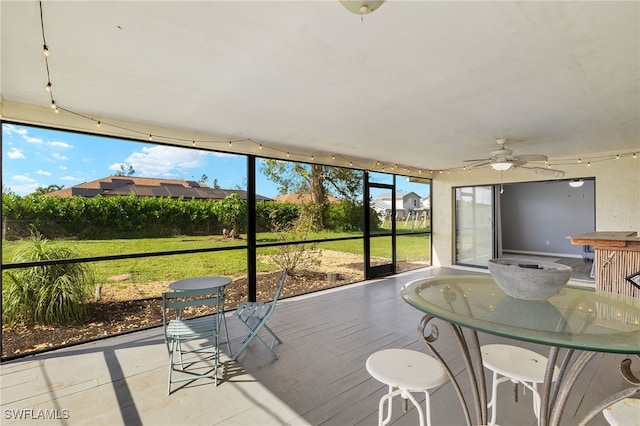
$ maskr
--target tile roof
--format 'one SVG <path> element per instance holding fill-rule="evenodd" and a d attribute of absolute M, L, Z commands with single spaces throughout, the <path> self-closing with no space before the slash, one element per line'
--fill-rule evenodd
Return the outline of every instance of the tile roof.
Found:
<path fill-rule="evenodd" d="M 212 188 L 198 182 L 182 180 L 138 177 L 129 177 L 111 176 L 49 193 L 47 196 L 53 196 L 68 197 L 76 195 L 85 197 L 106 196 L 120 196 L 134 194 L 140 197 L 163 197 L 191 199 L 222 199 L 231 194 L 237 194 L 243 199 L 248 198 L 245 190 Z M 266 197 L 256 194 L 256 200 L 271 200 Z"/>

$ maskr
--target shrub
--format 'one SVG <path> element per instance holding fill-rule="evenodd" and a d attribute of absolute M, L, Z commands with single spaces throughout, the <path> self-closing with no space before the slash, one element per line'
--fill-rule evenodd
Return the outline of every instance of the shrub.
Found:
<path fill-rule="evenodd" d="M 317 248 L 317 244 L 313 243 L 309 244 L 290 244 L 278 246 L 277 251 L 272 257 L 273 262 L 281 269 L 287 269 L 288 275 L 294 276 L 302 270 L 307 270 L 319 265 L 321 253 Z M 302 217 L 291 224 L 284 225 L 279 229 L 277 229 L 279 240 L 283 242 L 292 242 L 305 241 L 311 228 L 311 224 L 309 220 Z"/>
<path fill-rule="evenodd" d="M 16 272 L 4 271 L 2 294 L 2 322 L 12 327 L 18 322 L 30 324 L 65 324 L 82 322 L 87 316 L 86 302 L 91 294 L 94 283 L 93 272 L 87 264 L 71 263 L 60 263 L 52 265 L 45 265 L 18 269 Z M 29 247 L 14 256 L 13 263 L 56 259 L 55 260 L 79 257 L 78 253 L 71 248 L 63 246 L 54 246 L 37 231 L 32 231 Z"/>
<path fill-rule="evenodd" d="M 343 200 L 337 203 L 331 203 L 328 207 L 326 228 L 336 231 L 347 232 L 362 231 L 363 227 L 363 208 L 362 204 L 348 200 Z"/>

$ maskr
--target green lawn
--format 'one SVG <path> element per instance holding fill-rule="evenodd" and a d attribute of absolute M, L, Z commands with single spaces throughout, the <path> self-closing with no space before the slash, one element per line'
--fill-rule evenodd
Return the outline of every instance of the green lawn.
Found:
<path fill-rule="evenodd" d="M 162 256 L 95 262 L 91 263 L 98 282 L 104 282 L 109 277 L 125 274 L 132 274 L 137 282 L 170 281 L 186 277 L 212 275 L 240 276 L 246 274 L 247 267 L 246 250 L 241 249 L 219 252 Z M 217 247 L 246 247 L 246 240 L 224 241 L 209 236 L 197 237 L 182 237 L 147 239 L 116 240 L 48 241 L 53 245 L 69 245 L 79 252 L 81 257 L 105 256 L 117 254 L 126 254 Z M 397 255 L 399 260 L 426 260 L 430 255 L 428 235 L 402 235 L 397 238 Z M 363 254 L 363 239 L 323 242 L 317 246 L 321 249 L 356 254 Z M 26 247 L 28 243 L 24 241 L 2 241 L 2 264 L 11 263 L 16 252 Z M 391 254 L 390 238 L 386 237 L 373 238 L 371 248 L 372 256 L 390 258 Z M 308 239 L 323 239 L 362 235 L 356 234 L 323 232 L 309 235 Z M 258 242 L 278 241 L 277 235 L 270 233 L 258 234 Z M 275 265 L 262 263 L 258 258 L 258 271 L 275 270 Z M 277 248 L 259 248 L 259 254 L 275 253 Z"/>

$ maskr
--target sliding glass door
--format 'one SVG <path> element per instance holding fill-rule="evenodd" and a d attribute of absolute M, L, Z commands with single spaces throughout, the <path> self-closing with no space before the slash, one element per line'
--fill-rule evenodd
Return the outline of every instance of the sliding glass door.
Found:
<path fill-rule="evenodd" d="M 495 213 L 496 209 L 495 186 L 487 185 L 455 188 L 455 264 L 471 266 L 487 266 L 488 260 L 496 256 L 498 249 L 496 242 L 495 224 L 500 222 L 496 220 Z"/>

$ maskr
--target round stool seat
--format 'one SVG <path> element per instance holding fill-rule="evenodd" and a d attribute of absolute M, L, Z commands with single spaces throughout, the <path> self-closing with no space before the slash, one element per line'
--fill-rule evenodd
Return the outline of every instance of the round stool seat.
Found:
<path fill-rule="evenodd" d="M 546 357 L 535 352 L 521 347 L 502 344 L 489 344 L 481 347 L 483 365 L 493 372 L 491 396 L 488 406 L 491 410 L 491 417 L 488 425 L 495 425 L 497 414 L 497 388 L 499 384 L 510 381 L 532 391 L 533 397 L 533 409 L 535 416 L 539 419 L 541 401 L 537 387 L 538 383 L 543 383 L 548 361 Z M 555 365 L 552 380 L 555 381 L 559 373 L 559 368 Z"/>
<path fill-rule="evenodd" d="M 426 417 L 426 425 L 431 426 L 430 400 L 429 389 L 442 385 L 448 380 L 445 370 L 439 361 L 424 353 L 406 349 L 386 349 L 373 354 L 366 360 L 366 368 L 372 377 L 388 386 L 388 393 L 381 398 L 379 404 L 379 416 L 378 425 L 383 426 L 391 422 L 392 412 L 392 399 L 399 395 L 403 400 L 403 410 L 407 411 L 407 401 L 411 401 L 418 413 L 420 426 L 424 426 Z M 412 394 L 414 392 L 423 392 L 425 396 L 425 410 L 424 414 L 417 400 Z M 383 418 L 385 401 L 387 406 L 387 415 Z"/>
<path fill-rule="evenodd" d="M 448 380 L 444 369 L 438 361 L 425 353 L 406 349 L 386 349 L 373 354 L 366 360 L 366 367 L 371 376 L 383 383 L 393 387 L 402 388 L 408 390 L 423 390 L 439 386 L 443 384 Z"/>
<path fill-rule="evenodd" d="M 496 372 L 501 375 L 527 382 L 534 383 L 543 383 L 547 363 L 547 358 L 533 351 L 521 347 L 501 344 L 490 344 L 482 346 L 482 351 L 483 365 L 489 369 Z M 559 369 L 556 365 L 554 369 L 554 378 L 558 375 Z"/>
<path fill-rule="evenodd" d="M 613 426 L 633 426 L 640 425 L 640 399 L 634 398 L 626 398 L 604 409 L 602 413 L 609 424 Z"/>

